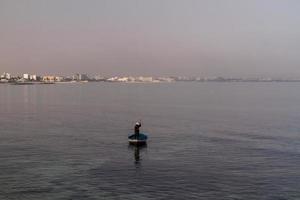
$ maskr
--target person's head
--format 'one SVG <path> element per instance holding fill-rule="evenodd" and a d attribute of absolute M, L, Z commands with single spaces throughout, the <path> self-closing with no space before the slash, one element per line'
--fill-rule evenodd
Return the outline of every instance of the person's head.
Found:
<path fill-rule="evenodd" d="M 139 126 L 142 124 L 140 122 L 135 122 L 137 123 L 134 125 Z"/>

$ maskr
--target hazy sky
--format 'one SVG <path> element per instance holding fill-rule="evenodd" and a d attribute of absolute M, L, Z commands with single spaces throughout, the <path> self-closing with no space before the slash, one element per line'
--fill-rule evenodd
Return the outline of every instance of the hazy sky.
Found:
<path fill-rule="evenodd" d="M 7 71 L 13 73 L 62 74 L 83 73 L 109 75 L 163 75 L 232 76 L 271 76 L 300 77 L 300 0 L 295 0 L 0 0 L 0 72 Z"/>

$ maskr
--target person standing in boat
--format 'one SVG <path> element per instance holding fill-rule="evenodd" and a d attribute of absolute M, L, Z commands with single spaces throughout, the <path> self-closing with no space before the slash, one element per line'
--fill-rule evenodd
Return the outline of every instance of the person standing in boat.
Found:
<path fill-rule="evenodd" d="M 135 134 L 135 138 L 138 139 L 139 137 L 140 130 L 141 124 L 141 122 L 136 122 L 134 129 Z"/>

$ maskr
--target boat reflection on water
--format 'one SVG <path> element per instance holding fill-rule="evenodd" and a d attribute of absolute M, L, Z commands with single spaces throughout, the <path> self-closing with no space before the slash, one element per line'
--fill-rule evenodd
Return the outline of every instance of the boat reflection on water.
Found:
<path fill-rule="evenodd" d="M 136 164 L 140 164 L 141 159 L 142 160 L 140 155 L 140 151 L 142 151 L 147 148 L 147 144 L 145 143 L 143 144 L 129 144 L 128 148 L 133 150 L 134 152 L 135 165 Z"/>

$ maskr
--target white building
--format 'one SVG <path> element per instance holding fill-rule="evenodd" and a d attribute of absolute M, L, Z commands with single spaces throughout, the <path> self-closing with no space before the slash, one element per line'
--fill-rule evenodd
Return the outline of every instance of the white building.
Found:
<path fill-rule="evenodd" d="M 38 81 L 37 80 L 37 75 L 30 75 L 30 80 Z"/>
<path fill-rule="evenodd" d="M 55 81 L 60 82 L 62 82 L 64 79 L 64 77 L 60 76 L 56 76 L 55 79 Z"/>
<path fill-rule="evenodd" d="M 87 74 L 77 74 L 73 75 L 72 79 L 76 81 L 85 81 L 89 80 L 89 78 Z"/>
<path fill-rule="evenodd" d="M 11 75 L 8 73 L 4 72 L 1 76 L 0 79 L 4 79 L 9 80 L 11 79 Z"/>
<path fill-rule="evenodd" d="M 23 74 L 23 79 L 29 80 L 30 79 L 30 75 L 28 74 Z"/>

